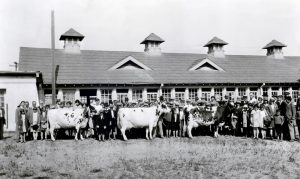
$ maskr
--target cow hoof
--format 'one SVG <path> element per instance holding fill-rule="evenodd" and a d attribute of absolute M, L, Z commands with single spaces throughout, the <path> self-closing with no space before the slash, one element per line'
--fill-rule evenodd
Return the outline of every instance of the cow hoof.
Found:
<path fill-rule="evenodd" d="M 193 136 L 189 136 L 190 139 L 193 139 Z"/>

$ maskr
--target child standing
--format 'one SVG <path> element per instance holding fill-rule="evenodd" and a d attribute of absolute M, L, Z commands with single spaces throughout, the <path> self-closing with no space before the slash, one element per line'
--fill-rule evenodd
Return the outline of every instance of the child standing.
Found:
<path fill-rule="evenodd" d="M 26 141 L 25 137 L 28 129 L 28 121 L 26 117 L 26 112 L 24 108 L 21 108 L 20 110 L 19 117 L 20 115 L 18 124 L 19 128 L 20 136 L 20 141 L 21 143 L 26 142 Z"/>
<path fill-rule="evenodd" d="M 275 116 L 274 114 L 275 126 L 275 132 L 276 130 L 277 138 L 278 140 L 282 140 L 283 139 L 282 126 L 284 122 L 284 118 L 281 114 L 281 111 L 279 110 L 277 110 Z"/>
<path fill-rule="evenodd" d="M 255 103 L 254 108 L 251 112 L 251 122 L 253 127 L 253 131 L 254 139 L 258 139 L 259 132 L 258 127 L 259 129 L 259 122 L 260 110 L 258 110 L 258 105 L 256 104 Z"/>
<path fill-rule="evenodd" d="M 259 127 L 262 135 L 262 139 L 265 139 L 266 137 L 266 125 L 265 127 L 264 122 L 266 117 L 266 113 L 265 108 L 263 104 L 260 105 L 259 116 Z"/>
<path fill-rule="evenodd" d="M 47 133 L 46 132 L 48 124 L 47 121 L 47 109 L 44 105 L 41 109 L 40 120 L 40 126 L 41 140 L 45 139 L 46 141 L 47 137 Z"/>
<path fill-rule="evenodd" d="M 248 130 L 247 132 L 248 126 L 248 106 L 246 105 L 244 105 L 242 111 L 242 126 L 241 131 L 245 138 L 246 136 L 247 138 L 247 134 Z"/>

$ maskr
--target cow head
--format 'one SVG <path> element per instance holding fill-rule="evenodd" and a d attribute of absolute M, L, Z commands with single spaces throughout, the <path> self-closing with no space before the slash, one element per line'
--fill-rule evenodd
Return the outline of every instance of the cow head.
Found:
<path fill-rule="evenodd" d="M 171 112 L 171 110 L 166 104 L 162 103 L 162 104 L 157 105 L 156 111 L 156 115 L 159 117 L 163 114 L 170 112 Z"/>

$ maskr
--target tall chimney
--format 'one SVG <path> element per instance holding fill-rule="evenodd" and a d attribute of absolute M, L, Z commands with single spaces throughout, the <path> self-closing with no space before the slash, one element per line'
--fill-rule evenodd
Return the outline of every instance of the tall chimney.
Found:
<path fill-rule="evenodd" d="M 214 57 L 220 58 L 224 58 L 225 56 L 223 48 L 223 46 L 227 45 L 228 43 L 217 37 L 213 37 L 213 39 L 212 39 L 205 45 L 204 46 L 204 47 L 208 47 L 208 55 L 210 55 Z"/>
<path fill-rule="evenodd" d="M 266 45 L 263 49 L 267 49 L 267 55 L 269 58 L 280 59 L 284 59 L 283 53 L 282 50 L 283 47 L 287 47 L 286 45 L 276 40 L 272 40 L 271 42 Z"/>
<path fill-rule="evenodd" d="M 161 55 L 161 51 L 160 44 L 164 42 L 164 40 L 160 38 L 160 37 L 153 33 L 150 34 L 150 35 L 143 40 L 140 44 L 145 44 L 145 47 L 144 52 L 149 55 Z"/>
<path fill-rule="evenodd" d="M 59 40 L 60 40 L 64 41 L 64 48 L 66 52 L 75 53 L 80 53 L 80 44 L 79 42 L 83 40 L 84 36 L 72 28 L 68 30 L 68 31 L 61 35 Z"/>

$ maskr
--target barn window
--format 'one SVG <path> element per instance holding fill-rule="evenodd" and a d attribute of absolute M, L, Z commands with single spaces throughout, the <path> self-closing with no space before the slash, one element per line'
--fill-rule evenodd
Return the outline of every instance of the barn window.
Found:
<path fill-rule="evenodd" d="M 171 97 L 171 89 L 162 89 L 162 95 L 164 98 L 164 100 L 169 101 Z"/>
<path fill-rule="evenodd" d="M 138 60 L 131 56 L 129 56 L 120 61 L 116 64 L 107 70 L 122 70 L 120 69 L 125 70 L 151 70 L 151 69 L 142 63 Z"/>
<path fill-rule="evenodd" d="M 153 102 L 157 101 L 158 97 L 158 89 L 147 89 L 147 100 L 151 102 Z"/>
<path fill-rule="evenodd" d="M 196 99 L 198 96 L 198 89 L 196 88 L 190 88 L 189 91 L 189 99 L 192 101 L 196 101 Z"/>
<path fill-rule="evenodd" d="M 5 104 L 5 97 L 4 99 L 5 94 L 5 90 L 0 90 L 0 108 L 3 108 L 4 110 Z"/>
<path fill-rule="evenodd" d="M 297 87 L 292 87 L 292 97 L 294 102 L 297 102 L 297 99 L 299 95 L 299 88 Z"/>
<path fill-rule="evenodd" d="M 139 99 L 143 99 L 142 98 L 143 89 L 133 89 L 132 92 L 132 100 L 134 101 L 138 101 Z"/>
<path fill-rule="evenodd" d="M 175 91 L 175 100 L 177 100 L 177 101 L 185 99 L 185 88 L 176 88 Z"/>
<path fill-rule="evenodd" d="M 206 58 L 202 60 L 194 65 L 190 68 L 189 67 L 189 71 L 195 71 L 199 70 L 208 71 L 225 71 L 222 68 L 215 63 L 209 59 Z"/>
<path fill-rule="evenodd" d="M 68 101 L 72 102 L 73 104 L 75 100 L 75 90 L 64 90 L 63 93 L 63 101 L 67 102 Z"/>
<path fill-rule="evenodd" d="M 221 88 L 214 88 L 214 93 L 216 101 L 217 100 L 223 100 L 223 89 Z"/>
<path fill-rule="evenodd" d="M 112 101 L 112 90 L 106 89 L 102 89 L 101 92 L 101 102 L 108 103 Z"/>

